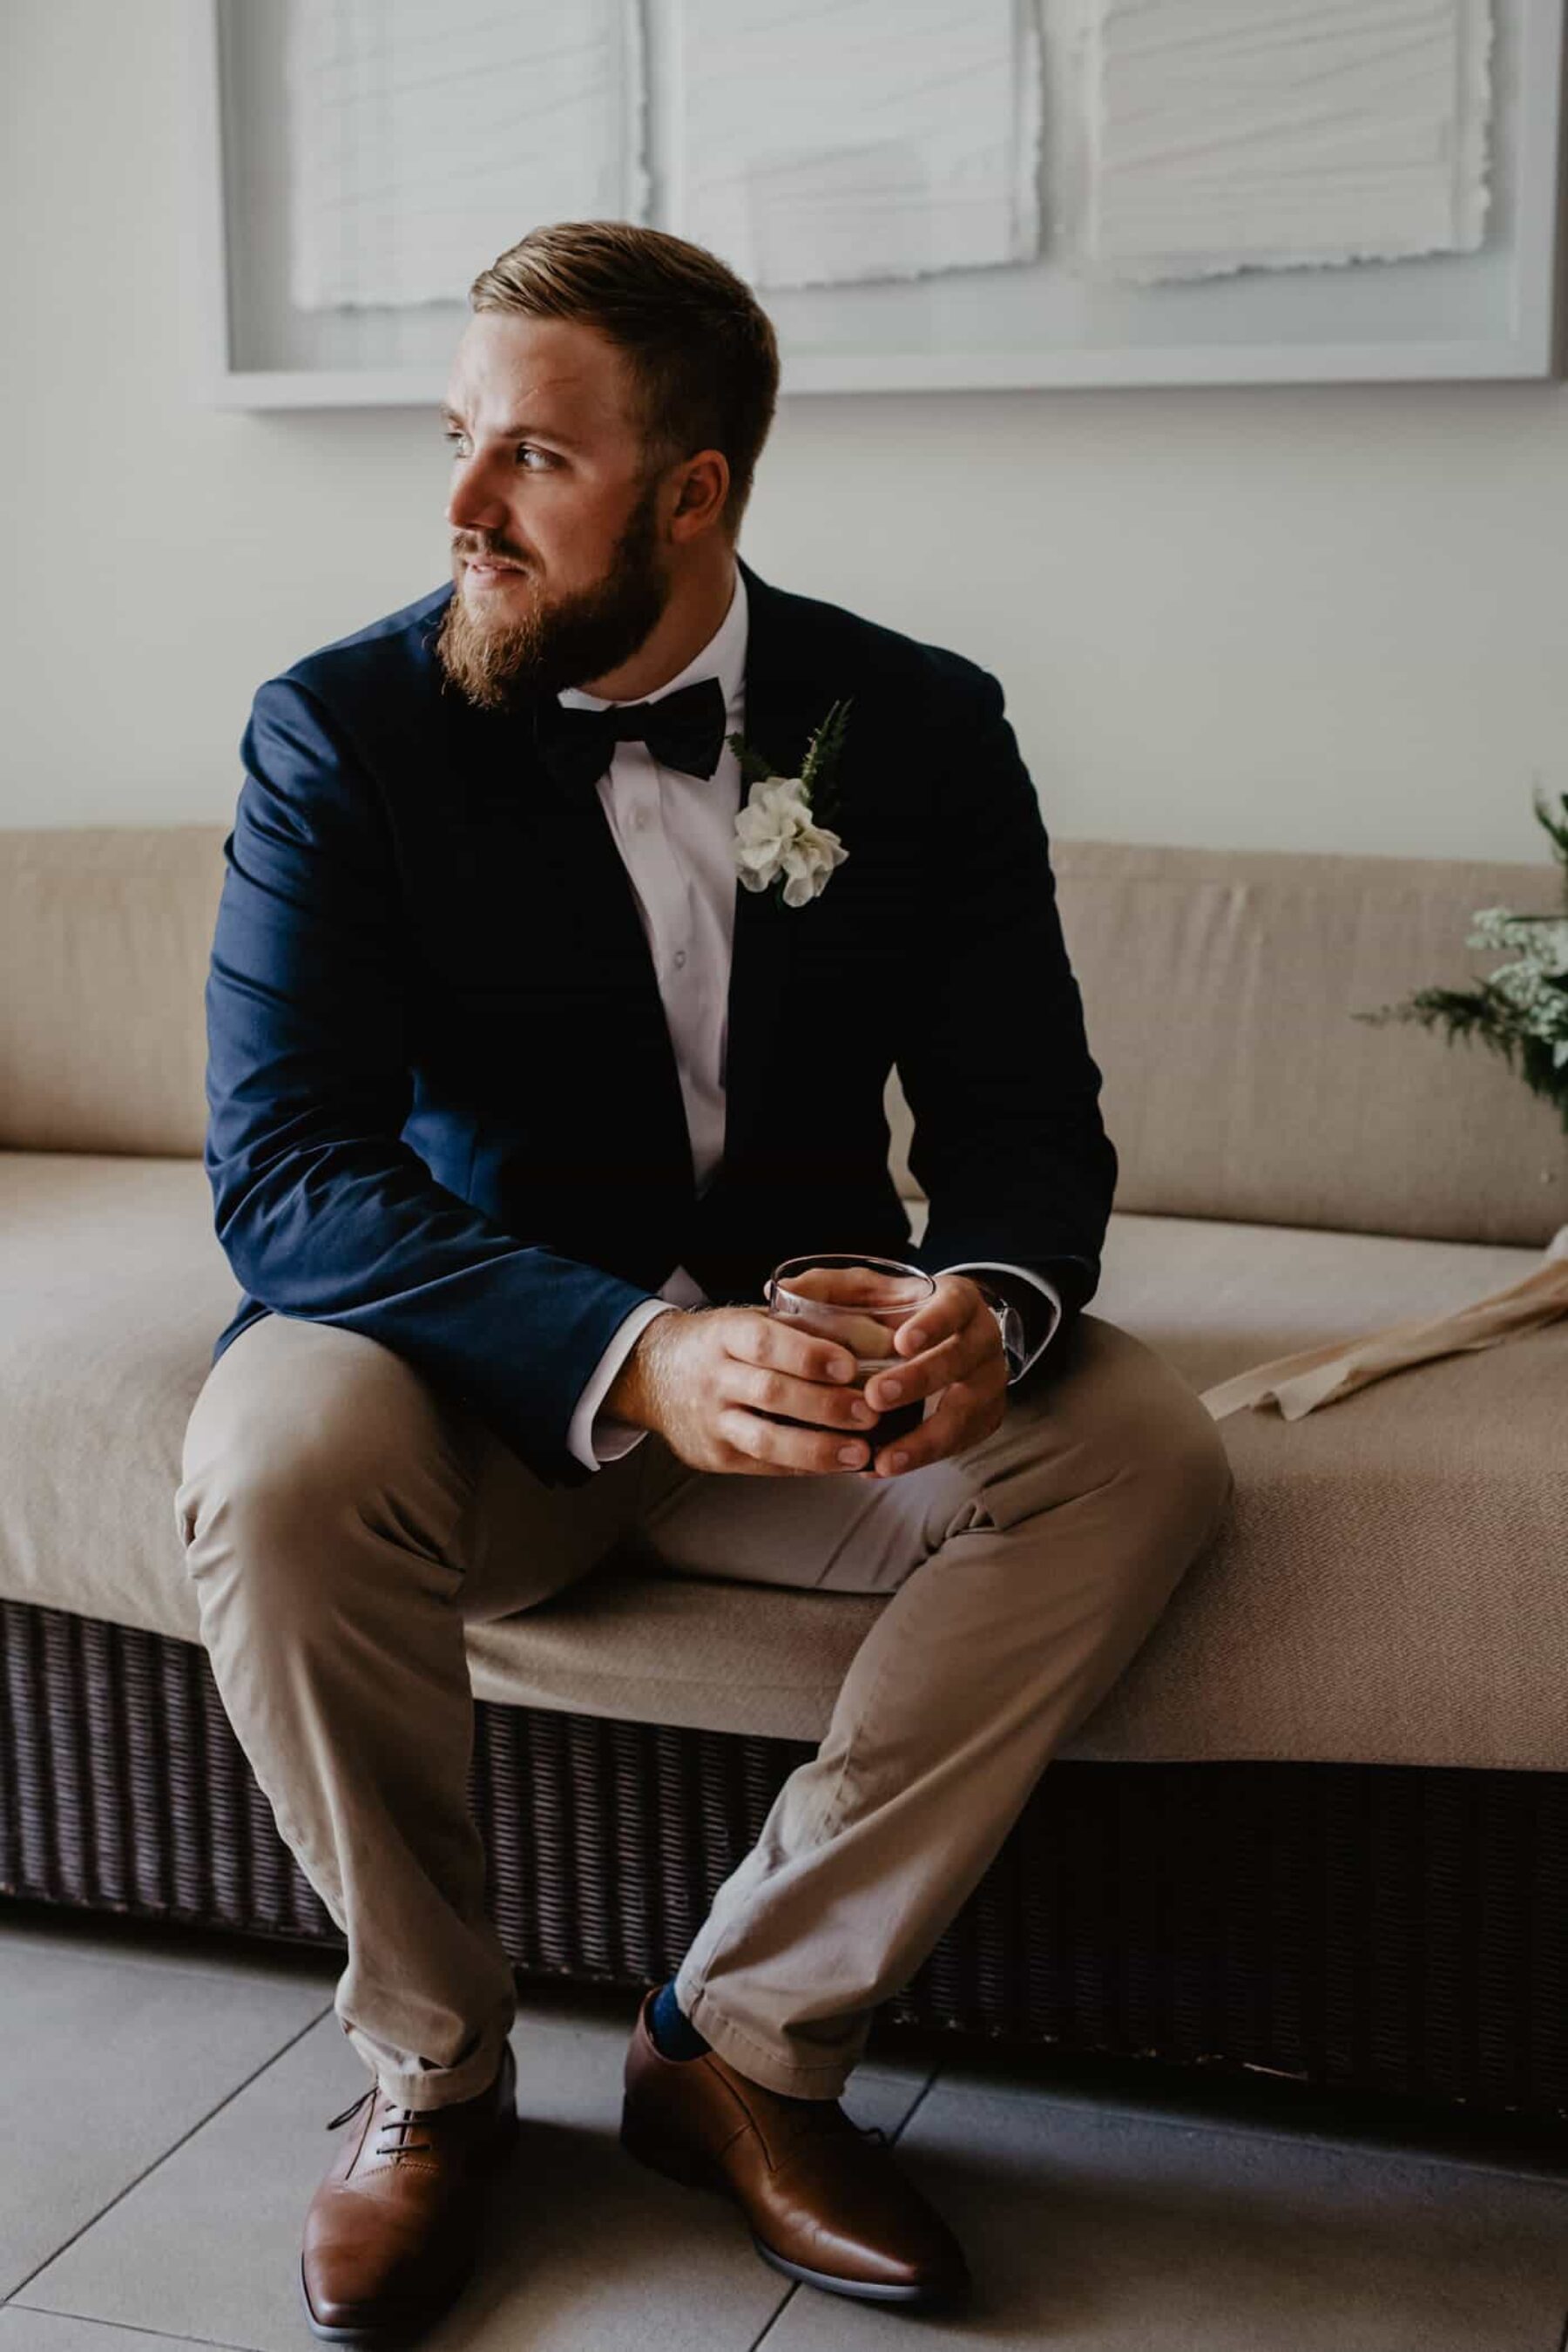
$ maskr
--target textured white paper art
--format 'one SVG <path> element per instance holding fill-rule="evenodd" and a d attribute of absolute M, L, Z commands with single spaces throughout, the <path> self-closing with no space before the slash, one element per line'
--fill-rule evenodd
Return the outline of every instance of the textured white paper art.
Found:
<path fill-rule="evenodd" d="M 1142 281 L 1476 250 L 1481 240 L 1488 199 L 1486 150 L 1491 31 L 1489 0 L 1092 0 L 1085 46 L 1088 186 L 1079 256 L 1091 275 Z"/>
<path fill-rule="evenodd" d="M 1037 254 L 1041 69 L 1034 0 L 680 0 L 679 125 L 673 154 L 673 227 L 718 253 L 754 286 L 777 289 L 889 278 L 1032 259 Z"/>
<path fill-rule="evenodd" d="M 539 223 L 574 217 L 646 218 L 647 184 L 642 163 L 642 62 L 638 0 L 291 0 L 287 60 L 291 184 L 291 300 L 303 310 L 462 300 L 478 272 Z"/>

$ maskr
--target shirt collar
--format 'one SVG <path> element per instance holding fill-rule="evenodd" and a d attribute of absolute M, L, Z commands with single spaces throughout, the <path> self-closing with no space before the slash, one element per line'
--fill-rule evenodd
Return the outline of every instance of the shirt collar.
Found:
<path fill-rule="evenodd" d="M 728 710 L 732 711 L 741 699 L 744 678 L 749 622 L 747 592 L 740 564 L 735 565 L 732 596 L 723 619 L 709 641 L 676 676 L 647 696 L 614 698 L 595 697 L 576 687 L 561 689 L 558 698 L 563 708 L 602 709 L 627 700 L 655 701 L 707 676 L 718 676 Z"/>

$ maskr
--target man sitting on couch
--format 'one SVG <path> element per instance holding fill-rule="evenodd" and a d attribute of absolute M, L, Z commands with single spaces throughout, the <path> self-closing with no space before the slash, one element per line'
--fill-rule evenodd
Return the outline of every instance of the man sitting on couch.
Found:
<path fill-rule="evenodd" d="M 485 1853 L 466 1803 L 473 1717 L 463 1626 L 540 1601 L 632 1537 L 670 1571 L 888 1595 L 846 1677 L 819 1752 L 790 1777 L 671 1981 L 642 2000 L 627 2056 L 623 2140 L 636 2157 L 733 2197 L 776 2268 L 834 2293 L 913 2306 L 951 2298 L 967 2282 L 963 2252 L 878 2135 L 858 2132 L 837 2104 L 878 2005 L 908 1980 L 983 1874 L 1051 1756 L 1119 1676 L 1219 1521 L 1232 1480 L 1215 1426 L 1172 1367 L 1118 1327 L 1089 1315 L 1117 1171 L 1058 917 L 1044 823 L 993 677 L 966 659 L 763 582 L 734 551 L 779 377 L 773 332 L 747 288 L 701 248 L 649 229 L 584 222 L 537 229 L 479 276 L 448 385 L 452 581 L 264 684 L 255 697 L 208 978 L 208 1146 L 217 1233 L 243 1292 L 188 1423 L 176 1509 L 218 1689 L 285 1838 L 348 1940 L 336 2013 L 374 2079 L 307 2215 L 301 2289 L 312 2328 L 364 2341 L 443 2309 L 471 2267 L 480 2188 L 516 2134 L 513 1972 L 483 1905 Z M 758 1301 L 774 1264 L 811 1247 L 903 1257 L 938 1278 L 898 1342 L 903 1360 L 858 1391 L 846 1348 L 772 1317 Z M 841 859 L 803 836 L 805 892 L 748 888 L 735 861 L 745 783 L 731 737 L 786 777 L 834 704 L 849 703 L 833 797 Z M 889 1170 L 883 1087 L 898 1065 L 930 1226 L 918 1250 Z M 878 1443 L 877 1414 L 918 1401 L 926 1417 L 894 1445 Z"/>

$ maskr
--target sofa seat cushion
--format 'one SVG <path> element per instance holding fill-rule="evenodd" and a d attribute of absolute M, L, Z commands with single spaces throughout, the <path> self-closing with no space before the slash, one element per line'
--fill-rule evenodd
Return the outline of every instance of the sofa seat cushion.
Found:
<path fill-rule="evenodd" d="M 1568 1460 L 1562 1440 L 1568 1322 L 1497 1349 L 1427 1365 L 1289 1425 L 1271 1412 L 1240 1413 L 1221 1424 L 1239 1487 L 1226 1528 L 1188 1573 L 1147 1644 L 1063 1755 L 1134 1760 L 1259 1757 L 1557 1769 L 1568 1767 L 1561 1662 L 1568 1651 Z M 174 1518 L 184 1429 L 237 1288 L 212 1229 L 207 1183 L 199 1160 L 0 1152 L 0 1595 L 198 1642 L 200 1623 Z M 883 1600 L 671 1576 L 624 1556 L 534 1609 L 468 1629 L 475 1692 L 493 1701 L 815 1740 L 825 1731 L 845 1668 Z M 1288 1349 L 1468 1299 L 1528 1270 L 1533 1251 L 1168 1218 L 1113 1216 L 1095 1312 L 1147 1339 L 1199 1388 Z"/>
<path fill-rule="evenodd" d="M 1512 1769 L 1568 1769 L 1568 1717 L 1561 1699 L 1568 1639 L 1568 1318 L 1502 1345 L 1421 1364 L 1288 1423 L 1272 1406 L 1234 1412 L 1220 1423 L 1237 1490 L 1217 1540 L 1192 1567 L 1142 1652 L 1068 1751 L 1080 1757 L 1303 1759 Z M 1124 1327 L 1168 1357 L 1199 1391 L 1261 1361 L 1397 1322 L 1451 1310 L 1519 1279 L 1541 1262 L 1538 1251 L 1205 1220 L 1113 1216 L 1093 1311 Z"/>

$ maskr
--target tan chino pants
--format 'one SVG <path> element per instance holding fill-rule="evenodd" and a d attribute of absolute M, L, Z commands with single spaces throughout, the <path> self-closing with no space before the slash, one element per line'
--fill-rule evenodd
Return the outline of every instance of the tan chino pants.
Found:
<path fill-rule="evenodd" d="M 512 1969 L 483 1904 L 485 1853 L 466 1800 L 473 1718 L 463 1626 L 527 1608 L 587 1572 L 626 1536 L 673 1572 L 889 1596 L 848 1667 L 821 1747 L 782 1786 L 756 1843 L 721 1886 L 676 1977 L 679 2002 L 710 2044 L 743 2074 L 789 2095 L 837 2097 L 862 2051 L 874 2009 L 909 1979 L 986 1869 L 1049 1759 L 1120 1675 L 1223 1516 L 1233 1481 L 1216 1424 L 1168 1362 L 1120 1328 L 1087 1313 L 1047 1355 L 994 1434 L 964 1453 L 890 1479 L 700 1473 L 653 1434 L 580 1487 L 546 1487 L 472 1414 L 376 1340 L 331 1326 L 268 1313 L 236 1339 L 210 1371 L 188 1422 L 175 1512 L 219 1693 L 285 1840 L 349 1943 L 334 2005 L 346 2035 L 389 2096 L 416 2109 L 464 2099 L 486 2086 L 517 2010 Z"/>

